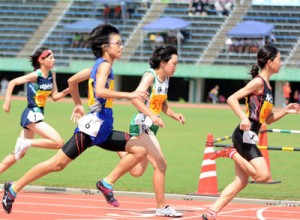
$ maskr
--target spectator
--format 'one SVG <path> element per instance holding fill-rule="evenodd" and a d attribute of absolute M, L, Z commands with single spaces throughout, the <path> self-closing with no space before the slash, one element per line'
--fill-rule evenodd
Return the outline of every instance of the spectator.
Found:
<path fill-rule="evenodd" d="M 167 43 L 169 44 L 176 45 L 177 43 L 177 35 L 175 30 L 169 30 L 167 34 Z"/>
<path fill-rule="evenodd" d="M 158 47 L 163 45 L 165 44 L 165 40 L 164 39 L 160 33 L 158 33 L 155 35 L 154 42 L 153 40 L 151 46 L 152 50 L 154 50 L 158 48 Z"/>
<path fill-rule="evenodd" d="M 234 50 L 233 43 L 231 38 L 227 38 L 225 43 L 226 45 L 226 51 L 227 53 L 234 52 Z"/>
<path fill-rule="evenodd" d="M 275 35 L 271 33 L 270 35 L 266 37 L 266 44 L 272 44 L 276 42 L 276 40 Z"/>
<path fill-rule="evenodd" d="M 184 37 L 181 31 L 178 31 L 178 34 L 176 30 L 169 30 L 167 34 L 167 43 L 173 45 L 173 46 L 177 46 L 177 40 L 178 39 L 181 41 L 179 42 L 181 45 L 182 41 L 183 43 Z M 179 35 L 178 38 L 177 38 L 177 34 Z"/>
<path fill-rule="evenodd" d="M 189 16 L 193 16 L 194 14 L 193 1 L 194 0 L 190 0 L 188 7 L 188 14 Z"/>
<path fill-rule="evenodd" d="M 129 20 L 130 19 L 132 18 L 132 14 L 136 13 L 135 12 L 135 5 L 133 4 L 128 4 L 128 10 L 127 8 Z"/>
<path fill-rule="evenodd" d="M 6 90 L 8 85 L 8 81 L 6 77 L 3 77 L 0 83 L 1 90 L 0 95 L 1 96 L 5 96 Z"/>
<path fill-rule="evenodd" d="M 224 7 L 226 11 L 227 9 L 228 13 L 230 13 L 230 10 L 231 12 L 234 6 L 234 0 L 225 0 L 224 3 Z"/>
<path fill-rule="evenodd" d="M 77 32 L 76 32 L 72 40 L 71 47 L 76 48 L 80 47 L 81 42 L 82 38 L 81 34 L 80 34 Z"/>
<path fill-rule="evenodd" d="M 145 8 L 150 8 L 150 4 L 151 6 L 150 1 L 151 0 L 141 0 L 141 6 Z"/>
<path fill-rule="evenodd" d="M 215 6 L 216 13 L 221 16 L 228 16 L 229 12 L 230 11 L 227 11 L 225 7 L 225 3 L 224 0 L 215 0 L 214 6 Z"/>
<path fill-rule="evenodd" d="M 111 10 L 109 6 L 107 4 L 104 6 L 103 13 L 103 19 L 105 20 L 109 19 L 110 14 Z"/>
<path fill-rule="evenodd" d="M 89 35 L 88 34 L 84 34 L 81 41 L 80 48 L 89 48 L 90 46 L 88 39 L 89 39 Z"/>
<path fill-rule="evenodd" d="M 120 5 L 116 5 L 114 8 L 114 18 L 116 19 L 120 19 L 121 17 L 122 10 Z"/>
<path fill-rule="evenodd" d="M 190 1 L 188 10 L 188 14 L 191 16 L 196 15 L 200 15 L 204 16 L 207 15 L 208 10 L 209 6 L 208 0 L 194 0 Z"/>
<path fill-rule="evenodd" d="M 219 87 L 218 85 L 214 85 L 216 86 L 209 92 L 209 96 L 213 103 L 214 104 L 215 104 L 219 101 L 218 97 L 219 93 Z"/>
<path fill-rule="evenodd" d="M 291 90 L 290 83 L 288 82 L 286 82 L 282 88 L 285 101 L 283 105 L 283 107 L 287 106 L 290 102 L 290 98 Z"/>

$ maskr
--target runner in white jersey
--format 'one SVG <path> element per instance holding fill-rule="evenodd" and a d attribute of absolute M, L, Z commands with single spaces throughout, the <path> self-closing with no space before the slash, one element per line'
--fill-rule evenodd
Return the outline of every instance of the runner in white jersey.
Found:
<path fill-rule="evenodd" d="M 137 89 L 139 91 L 149 91 L 149 100 L 143 102 L 142 100 L 134 99 L 131 101 L 140 112 L 133 117 L 130 126 L 130 134 L 137 137 L 142 140 L 147 148 L 148 152 L 147 158 L 130 170 L 131 175 L 138 177 L 142 175 L 146 169 L 149 162 L 154 166 L 153 183 L 156 200 L 156 216 L 175 217 L 181 217 L 182 213 L 178 212 L 174 209 L 167 205 L 165 198 L 165 185 L 166 161 L 156 136 L 159 127 L 164 127 L 164 123 L 160 117 L 161 112 L 183 124 L 185 123 L 184 115 L 173 112 L 167 102 L 167 95 L 169 84 L 169 78 L 172 77 L 176 70 L 176 67 L 178 62 L 177 49 L 171 45 L 159 46 L 150 57 L 150 69 L 145 72 L 141 81 Z M 119 152 L 120 157 L 124 156 L 124 153 Z"/>

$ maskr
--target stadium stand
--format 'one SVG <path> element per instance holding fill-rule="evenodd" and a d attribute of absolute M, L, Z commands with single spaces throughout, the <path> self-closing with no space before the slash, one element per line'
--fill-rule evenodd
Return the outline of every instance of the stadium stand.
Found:
<path fill-rule="evenodd" d="M 300 35 L 300 31 L 299 27 L 300 23 L 300 7 L 292 6 L 258 6 L 254 5 L 245 13 L 247 14 L 243 16 L 243 20 L 250 20 L 261 21 L 267 23 L 274 24 L 274 28 L 273 33 L 277 41 L 273 43 L 281 52 L 283 63 L 289 55 L 293 50 L 296 45 Z M 215 64 L 234 65 L 246 65 L 251 64 L 251 61 L 255 58 L 255 54 L 247 53 L 226 53 L 226 46 L 224 45 L 218 57 L 215 62 Z"/>
<path fill-rule="evenodd" d="M 190 22 L 192 24 L 183 30 L 187 34 L 181 46 L 180 62 L 187 63 L 196 63 L 197 60 L 209 43 L 220 27 L 225 21 L 226 17 L 218 16 L 212 10 L 212 13 L 206 16 L 194 16 L 192 17 L 188 15 L 188 3 L 169 3 L 165 8 L 163 12 L 158 16 L 163 17 L 171 17 L 180 18 Z M 149 57 L 152 52 L 150 39 L 146 37 L 143 42 L 135 52 L 133 56 L 131 57 L 130 61 L 137 61 L 148 62 Z M 141 54 L 141 50 L 144 52 Z"/>
<path fill-rule="evenodd" d="M 54 50 L 59 61 L 58 65 L 66 65 L 71 60 L 92 60 L 95 58 L 91 55 L 89 47 L 81 47 L 77 48 L 71 47 L 72 42 L 75 32 L 64 32 L 64 26 L 71 23 L 82 20 L 95 19 L 103 20 L 103 11 L 104 5 L 100 4 L 95 5 L 94 1 L 86 0 L 74 0 L 71 6 L 60 21 L 47 39 L 44 43 Z M 135 4 L 135 13 L 133 13 L 131 19 L 127 18 L 125 23 L 122 18 L 117 18 L 111 17 L 106 21 L 112 24 L 119 28 L 122 34 L 123 39 L 125 42 L 136 26 L 139 21 L 141 16 L 145 13 L 146 9 Z M 110 5 L 110 7 L 114 7 L 115 3 Z"/>
<path fill-rule="evenodd" d="M 47 0 L 43 2 L 35 0 L 29 0 L 24 3 L 22 1 L 12 0 L 10 1 L 1 1 L 0 6 L 0 56 L 5 57 L 15 57 L 36 30 L 52 8 L 55 2 Z"/>
<path fill-rule="evenodd" d="M 26 44 L 55 6 L 56 1 L 48 0 L 43 1 L 35 0 L 27 0 L 20 4 L 21 0 L 14 0 L 10 1 L 1 1 L 0 30 L 0 56 L 7 57 L 15 57 L 24 48 Z M 95 0 L 73 0 L 62 16 L 57 16 L 55 24 L 48 31 L 47 35 L 42 36 L 36 46 L 41 45 L 49 46 L 55 52 L 58 65 L 67 65 L 72 60 L 93 60 L 94 58 L 87 47 L 75 48 L 70 46 L 75 33 L 64 31 L 64 25 L 78 21 L 88 19 L 103 19 L 104 4 L 95 4 Z M 214 38 L 221 28 L 226 28 L 228 17 L 216 15 L 213 9 L 205 16 L 188 16 L 188 3 L 182 1 L 177 3 L 172 2 L 164 6 L 163 11 L 158 13 L 157 17 L 168 16 L 180 18 L 188 21 L 192 24 L 182 31 L 187 35 L 181 46 L 180 62 L 191 64 L 198 63 L 201 56 L 205 56 L 205 52 L 212 43 Z M 300 33 L 300 7 L 292 6 L 260 6 L 252 5 L 246 13 L 241 15 L 243 20 L 255 20 L 275 24 L 274 34 L 276 38 L 275 45 L 280 49 L 284 61 L 291 60 L 289 66 L 300 65 L 293 57 L 300 53 L 295 49 L 298 44 Z M 110 17 L 108 22 L 116 26 L 121 30 L 125 43 L 124 55 L 128 57 L 128 61 L 147 62 L 152 50 L 150 41 L 146 36 L 142 42 L 131 42 L 136 45 L 133 49 L 127 46 L 136 33 L 136 29 L 141 29 L 141 25 L 145 21 L 145 17 L 151 18 L 148 14 L 152 10 L 137 3 L 132 3 L 131 7 L 130 19 L 123 20 L 119 18 Z M 226 53 L 225 43 L 221 48 L 212 64 L 231 65 L 246 65 L 252 62 L 254 54 L 244 54 Z M 130 54 L 125 55 L 128 50 L 132 50 Z M 115 3 L 113 3 L 109 6 L 113 7 Z"/>

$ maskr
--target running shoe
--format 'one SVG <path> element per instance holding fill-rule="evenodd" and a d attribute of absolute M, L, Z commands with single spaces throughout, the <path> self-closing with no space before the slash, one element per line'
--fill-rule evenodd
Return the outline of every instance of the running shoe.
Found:
<path fill-rule="evenodd" d="M 108 204 L 113 205 L 111 206 L 118 207 L 119 205 L 119 204 L 118 200 L 115 199 L 113 194 L 113 190 L 106 188 L 103 184 L 102 180 L 101 180 L 96 183 L 96 187 L 101 191 L 105 198 Z"/>
<path fill-rule="evenodd" d="M 156 211 L 156 215 L 159 216 L 169 217 L 178 218 L 182 217 L 183 215 L 182 213 L 178 212 L 174 209 L 169 206 L 167 206 L 163 208 L 157 208 Z"/>
<path fill-rule="evenodd" d="M 10 191 L 10 188 L 12 184 L 12 182 L 6 182 L 4 185 L 4 193 L 2 201 L 3 208 L 6 213 L 9 214 L 10 214 L 12 210 L 12 206 L 15 199 L 15 196 L 12 195 Z"/>
<path fill-rule="evenodd" d="M 204 220 L 208 220 L 207 216 L 205 215 L 207 214 L 202 214 L 201 219 Z"/>
<path fill-rule="evenodd" d="M 235 148 L 233 147 L 225 147 L 210 154 L 210 159 L 213 160 L 218 159 L 216 158 L 223 157 L 232 158 L 235 153 L 237 152 Z"/>
<path fill-rule="evenodd" d="M 24 141 L 26 140 L 20 137 L 17 140 L 15 147 L 14 154 L 16 161 L 20 160 L 24 155 L 28 149 L 29 147 L 29 145 Z"/>

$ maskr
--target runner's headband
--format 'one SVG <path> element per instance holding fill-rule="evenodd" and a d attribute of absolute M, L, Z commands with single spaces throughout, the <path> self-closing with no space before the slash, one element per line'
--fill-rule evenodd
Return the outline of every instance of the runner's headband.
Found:
<path fill-rule="evenodd" d="M 45 52 L 44 50 L 40 56 L 39 56 L 38 60 L 43 59 L 49 56 L 52 52 L 51 50 L 45 50 Z"/>

